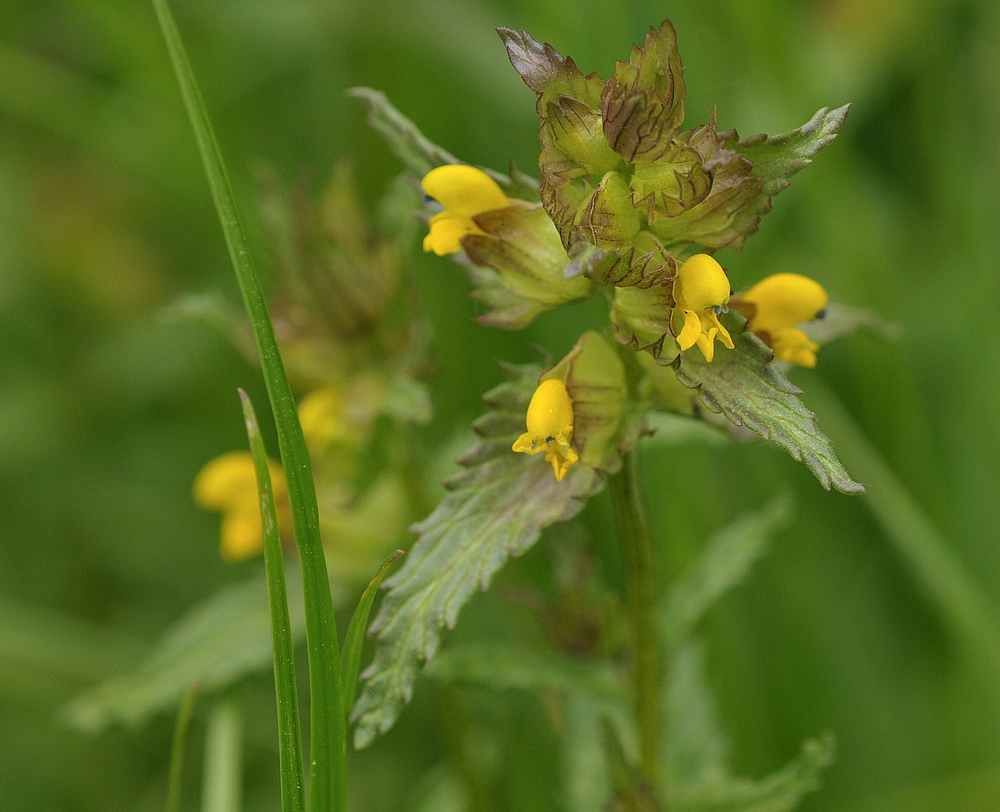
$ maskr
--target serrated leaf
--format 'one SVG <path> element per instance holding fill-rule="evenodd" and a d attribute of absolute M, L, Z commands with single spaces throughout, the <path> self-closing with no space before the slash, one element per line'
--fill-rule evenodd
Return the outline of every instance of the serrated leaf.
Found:
<path fill-rule="evenodd" d="M 540 456 L 514 454 L 510 446 L 523 429 L 525 412 L 542 370 L 535 365 L 508 368 L 511 379 L 483 397 L 493 409 L 473 426 L 483 439 L 457 461 L 466 469 L 446 484 L 450 491 L 431 515 L 412 529 L 420 535 L 401 570 L 385 583 L 389 591 L 369 632 L 379 636 L 373 663 L 362 676 L 367 681 L 353 711 L 356 747 L 363 747 L 392 726 L 412 694 L 413 683 L 422 662 L 434 657 L 445 625 L 452 628 L 462 607 L 477 588 L 485 589 L 508 558 L 523 554 L 535 543 L 546 526 L 573 518 L 604 483 L 597 471 L 580 465 L 572 467 L 561 482 L 555 480 L 550 465 Z"/>
<path fill-rule="evenodd" d="M 676 806 L 677 812 L 789 812 L 797 806 L 805 795 L 814 791 L 819 787 L 820 772 L 834 761 L 836 748 L 835 740 L 831 733 L 818 739 L 809 739 L 804 742 L 799 756 L 780 770 L 762 779 L 756 781 L 744 778 L 731 779 L 723 784 L 687 797 L 677 797 Z"/>
<path fill-rule="evenodd" d="M 197 682 L 203 694 L 228 686 L 243 675 L 266 668 L 272 661 L 272 647 L 267 588 L 263 574 L 248 581 L 226 588 L 193 609 L 168 631 L 146 659 L 132 672 L 109 679 L 72 701 L 63 711 L 64 718 L 76 728 L 96 734 L 112 724 L 139 725 L 159 711 L 176 705 L 192 683 Z M 304 638 L 304 612 L 301 579 L 297 569 L 289 565 L 287 583 L 292 634 L 295 641 Z"/>
<path fill-rule="evenodd" d="M 562 96 L 575 99 L 596 110 L 600 109 L 604 82 L 595 72 L 585 77 L 571 58 L 564 58 L 552 45 L 539 43 L 523 30 L 518 32 L 501 26 L 497 31 L 503 41 L 512 65 L 520 75 L 527 86 L 535 92 L 540 116 L 545 116 L 543 111 L 548 102 L 555 100 Z"/>
<path fill-rule="evenodd" d="M 565 729 L 561 758 L 563 781 L 563 797 L 567 812 L 606 812 L 608 799 L 611 793 L 611 784 L 602 743 L 602 713 L 588 702 L 570 696 L 564 706 Z"/>
<path fill-rule="evenodd" d="M 354 87 L 347 90 L 347 95 L 362 101 L 368 110 L 368 125 L 383 137 L 392 151 L 410 171 L 421 177 L 437 166 L 462 163 L 459 159 L 426 138 L 411 120 L 398 111 L 388 100 L 384 93 L 367 87 Z"/>
<path fill-rule="evenodd" d="M 713 362 L 708 363 L 696 349 L 681 354 L 675 362 L 678 380 L 697 391 L 701 402 L 713 412 L 720 413 L 737 426 L 744 426 L 787 451 L 794 459 L 804 462 L 817 477 L 825 489 L 835 488 L 843 493 L 856 494 L 864 492 L 864 487 L 852 479 L 837 457 L 831 442 L 817 427 L 814 414 L 795 396 L 801 392 L 770 362 L 773 357 L 771 350 L 753 334 L 741 331 L 735 320 L 740 318 L 731 314 L 729 331 L 734 337 L 735 349 L 718 348 Z"/>
<path fill-rule="evenodd" d="M 788 812 L 796 807 L 804 796 L 818 787 L 820 772 L 834 760 L 835 744 L 832 734 L 805 741 L 799 756 L 780 770 L 760 780 L 732 776 L 728 763 L 728 743 L 719 723 L 704 669 L 704 653 L 699 645 L 689 644 L 679 651 L 673 662 L 669 678 L 666 703 L 670 741 L 667 749 L 671 808 L 683 812 Z"/>
<path fill-rule="evenodd" d="M 684 645 L 673 654 L 665 683 L 665 697 L 664 708 L 669 745 L 666 749 L 667 785 L 673 788 L 673 794 L 681 797 L 693 795 L 710 787 L 722 787 L 730 778 L 728 763 L 728 742 L 717 715 L 716 704 L 706 679 L 703 646 L 691 641 L 685 641 Z"/>
<path fill-rule="evenodd" d="M 740 141 L 735 129 L 719 134 L 726 148 L 737 151 L 753 163 L 753 176 L 764 181 L 762 195 L 773 196 L 788 186 L 789 180 L 793 175 L 810 163 L 813 156 L 833 141 L 846 118 L 850 104 L 831 110 L 822 108 L 805 124 L 798 128 L 775 136 L 759 134 Z"/>
<path fill-rule="evenodd" d="M 463 269 L 472 287 L 469 296 L 487 307 L 487 312 L 474 318 L 478 323 L 509 330 L 519 330 L 531 323 L 536 317 L 547 310 L 546 306 L 536 301 L 520 296 L 501 284 L 498 273 L 492 268 L 477 265 L 465 264 Z"/>
<path fill-rule="evenodd" d="M 745 578 L 753 565 L 765 552 L 774 534 L 789 522 L 791 509 L 788 498 L 777 498 L 758 511 L 744 515 L 711 538 L 696 563 L 673 587 L 664 602 L 661 615 L 661 623 L 667 648 L 677 648 L 682 644 L 710 607 L 722 596 Z"/>
<path fill-rule="evenodd" d="M 354 87 L 347 90 L 347 94 L 362 101 L 368 109 L 368 125 L 382 136 L 392 151 L 414 175 L 422 177 L 435 167 L 447 164 L 458 164 L 463 162 L 446 150 L 427 139 L 415 124 L 391 104 L 383 92 L 366 87 Z M 508 196 L 537 200 L 538 181 L 519 171 L 512 163 L 509 176 L 485 167 L 479 167 L 504 187 Z"/>

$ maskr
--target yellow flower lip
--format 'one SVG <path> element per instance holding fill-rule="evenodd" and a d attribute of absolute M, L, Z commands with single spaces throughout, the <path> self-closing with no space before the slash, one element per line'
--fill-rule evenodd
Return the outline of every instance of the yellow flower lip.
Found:
<path fill-rule="evenodd" d="M 199 472 L 193 484 L 193 496 L 196 503 L 206 509 L 222 513 L 220 541 L 220 554 L 227 561 L 238 562 L 259 554 L 264 547 L 255 469 L 250 452 L 230 452 L 221 455 L 208 462 Z M 285 477 L 279 463 L 269 459 L 268 463 L 279 527 L 286 530 L 292 524 Z"/>
<path fill-rule="evenodd" d="M 762 280 L 740 297 L 744 301 L 754 305 L 754 311 L 748 327 L 753 332 L 772 332 L 816 319 L 828 305 L 829 296 L 821 284 L 808 277 L 793 273 L 777 273 Z"/>
<path fill-rule="evenodd" d="M 734 347 L 730 334 L 717 317 L 727 310 L 731 292 L 729 280 L 725 272 L 716 260 L 707 254 L 695 254 L 683 263 L 678 270 L 673 290 L 675 305 L 672 313 L 675 327 L 682 321 L 683 325 L 676 338 L 680 350 L 684 351 L 697 344 L 707 362 L 711 362 L 714 357 L 715 338 L 719 339 L 728 349 Z"/>
<path fill-rule="evenodd" d="M 571 445 L 574 420 L 572 400 L 564 383 L 555 377 L 541 382 L 534 393 L 527 409 L 526 422 L 527 431 L 516 440 L 512 447 L 513 451 L 532 455 L 545 451 L 545 459 L 551 463 L 557 481 L 561 481 L 569 468 L 579 460 L 578 455 Z"/>
<path fill-rule="evenodd" d="M 462 249 L 461 238 L 470 233 L 483 234 L 472 218 L 483 212 L 508 207 L 510 201 L 496 182 L 484 172 L 472 166 L 461 164 L 449 164 L 435 168 L 422 179 L 421 185 L 425 194 L 443 206 L 444 210 L 434 215 L 429 221 L 430 231 L 424 240 L 423 248 L 440 256 L 457 253 Z"/>
<path fill-rule="evenodd" d="M 829 298 L 827 292 L 819 283 L 808 277 L 793 273 L 780 273 L 764 278 L 739 298 L 751 306 L 746 312 L 750 315 L 748 329 L 757 335 L 773 349 L 775 358 L 811 368 L 816 365 L 816 353 L 820 346 L 812 341 L 795 325 L 824 317 Z"/>

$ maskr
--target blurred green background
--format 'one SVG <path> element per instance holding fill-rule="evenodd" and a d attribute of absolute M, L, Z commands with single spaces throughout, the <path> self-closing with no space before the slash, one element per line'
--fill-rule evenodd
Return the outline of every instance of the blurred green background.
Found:
<path fill-rule="evenodd" d="M 870 485 L 866 498 L 825 493 L 805 468 L 765 443 L 717 448 L 695 444 L 650 448 L 642 460 L 666 578 L 690 561 L 710 532 L 781 491 L 793 492 L 797 518 L 745 584 L 714 610 L 705 630 L 709 672 L 739 772 L 759 777 L 788 761 L 803 738 L 832 729 L 839 739 L 839 758 L 801 808 L 815 812 L 1000 810 L 1000 551 L 999 545 L 1000 345 L 991 335 L 1000 298 L 1000 7 L 988 0 L 745 0 L 667 3 L 547 0 L 175 0 L 173 5 L 264 270 L 269 256 L 255 214 L 254 168 L 265 163 L 289 186 L 304 175 L 322 182 L 338 158 L 350 156 L 369 207 L 401 168 L 343 90 L 359 83 L 379 88 L 433 140 L 468 162 L 533 171 L 538 156 L 533 96 L 510 67 L 494 26 L 523 28 L 602 76 L 666 16 L 675 23 L 688 87 L 687 124 L 702 123 L 717 102 L 720 128 L 776 133 L 802 124 L 820 107 L 854 103 L 841 136 L 782 194 L 743 254 L 719 253 L 738 289 L 772 272 L 793 270 L 821 279 L 836 300 L 876 310 L 904 331 L 896 343 L 864 331 L 822 349 L 816 373 L 793 372 L 854 476 Z M 172 718 L 88 738 L 61 723 L 59 708 L 100 679 L 127 670 L 184 611 L 226 583 L 246 580 L 262 563 L 225 566 L 217 556 L 217 519 L 191 504 L 190 481 L 209 457 L 245 445 L 235 388 L 244 385 L 261 405 L 266 401 L 258 371 L 206 328 L 163 315 L 180 294 L 218 289 L 237 302 L 233 273 L 152 8 L 123 0 L 4 0 L 0 9 L 0 809 L 18 810 L 139 810 L 163 808 Z M 594 301 L 545 315 L 521 334 L 478 327 L 460 273 L 414 246 L 413 269 L 434 334 L 436 417 L 423 436 L 432 449 L 482 411 L 479 395 L 503 377 L 492 359 L 534 360 L 538 344 L 560 357 L 583 328 L 602 324 L 602 305 Z M 476 759 L 493 764 L 496 809 L 557 809 L 552 780 L 556 735 L 534 697 L 469 691 L 462 696 Z M 356 809 L 416 809 L 445 751 L 435 693 L 418 686 L 417 698 L 392 734 L 353 759 Z M 277 765 L 270 677 L 266 670 L 237 688 L 246 711 L 246 809 L 276 809 Z M 615 579 L 607 506 L 601 496 L 584 515 Z M 197 711 L 186 791 L 193 805 L 206 717 Z M 514 566 L 529 574 L 549 566 L 551 537 Z M 492 593 L 469 607 L 469 630 L 503 600 Z"/>

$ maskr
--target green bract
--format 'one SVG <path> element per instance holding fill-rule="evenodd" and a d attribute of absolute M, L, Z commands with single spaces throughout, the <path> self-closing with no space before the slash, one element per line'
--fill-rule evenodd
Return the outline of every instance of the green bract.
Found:
<path fill-rule="evenodd" d="M 799 130 L 772 138 L 762 135 L 741 141 L 735 131 L 718 132 L 714 118 L 706 125 L 682 132 L 685 90 L 675 31 L 668 20 L 657 29 L 650 30 L 641 49 L 634 46 L 628 63 L 617 63 L 615 74 L 605 83 L 595 74 L 584 77 L 571 59 L 562 57 L 552 46 L 540 44 L 524 32 L 498 28 L 514 67 L 536 95 L 542 149 L 539 165 L 542 177 L 541 198 L 571 256 L 580 255 L 582 242 L 608 255 L 585 270 L 592 279 L 619 286 L 638 285 L 666 277 L 693 246 L 741 249 L 747 237 L 756 231 L 761 216 L 770 209 L 770 200 L 811 157 L 834 137 L 846 114 L 846 107 L 828 113 L 825 108 Z"/>
<path fill-rule="evenodd" d="M 585 277 L 566 278 L 564 272 L 569 260 L 550 219 L 540 206 L 518 202 L 507 207 L 482 213 L 472 218 L 484 234 L 469 234 L 462 239 L 462 246 L 471 261 L 478 267 L 491 269 L 495 275 L 491 281 L 504 291 L 506 301 L 500 301 L 478 292 L 477 297 L 492 309 L 478 319 L 483 323 L 513 329 L 523 327 L 541 312 L 590 295 L 593 284 Z"/>

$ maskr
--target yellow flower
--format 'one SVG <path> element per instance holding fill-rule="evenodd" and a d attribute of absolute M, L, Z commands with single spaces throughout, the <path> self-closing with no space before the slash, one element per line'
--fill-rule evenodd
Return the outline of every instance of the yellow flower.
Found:
<path fill-rule="evenodd" d="M 512 446 L 514 451 L 533 455 L 545 451 L 547 461 L 551 462 L 557 480 L 561 481 L 569 467 L 578 461 L 578 455 L 571 445 L 574 421 L 573 404 L 565 384 L 557 379 L 549 379 L 540 383 L 529 404 L 526 418 L 527 432 L 521 435 Z"/>
<path fill-rule="evenodd" d="M 471 218 L 483 212 L 508 207 L 510 201 L 495 181 L 479 169 L 463 164 L 450 164 L 435 168 L 423 178 L 421 185 L 425 194 L 442 205 L 444 209 L 429 220 L 430 230 L 423 243 L 424 250 L 441 256 L 461 251 L 461 238 L 469 233 L 484 234 Z"/>
<path fill-rule="evenodd" d="M 227 561 L 238 562 L 259 554 L 263 548 L 263 535 L 255 471 L 252 457 L 249 452 L 230 452 L 215 458 L 205 465 L 196 477 L 193 487 L 194 501 L 203 508 L 223 513 L 219 553 Z M 286 482 L 280 464 L 269 459 L 268 463 L 272 484 L 279 529 L 285 533 L 291 529 L 291 516 Z"/>
<path fill-rule="evenodd" d="M 298 413 L 306 444 L 312 453 L 319 454 L 331 443 L 342 436 L 344 432 L 343 413 L 343 398 L 340 392 L 332 387 L 322 387 L 311 392 L 302 400 L 298 407 Z"/>
<path fill-rule="evenodd" d="M 705 254 L 696 254 L 683 263 L 678 270 L 673 290 L 675 305 L 673 311 L 674 329 L 683 318 L 683 327 L 677 335 L 678 346 L 683 351 L 697 344 L 707 362 L 712 362 L 714 355 L 714 342 L 717 336 L 730 350 L 734 347 L 730 334 L 719 321 L 718 314 L 727 308 L 731 292 L 728 277 L 717 261 Z"/>
<path fill-rule="evenodd" d="M 819 345 L 809 339 L 797 324 L 810 321 L 821 315 L 828 302 L 828 294 L 819 283 L 807 277 L 792 273 L 779 273 L 765 278 L 740 297 L 742 301 L 751 305 L 748 328 L 773 348 L 775 358 L 812 368 L 816 365 L 816 355 Z"/>

